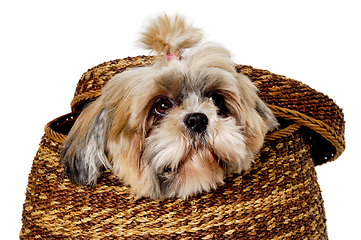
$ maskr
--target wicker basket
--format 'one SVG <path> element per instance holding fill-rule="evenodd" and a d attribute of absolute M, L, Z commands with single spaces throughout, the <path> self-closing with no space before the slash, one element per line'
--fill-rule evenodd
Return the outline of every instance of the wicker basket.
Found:
<path fill-rule="evenodd" d="M 314 166 L 335 160 L 345 149 L 343 111 L 328 97 L 297 81 L 248 66 L 236 66 L 237 71 L 249 76 L 259 89 L 261 98 L 267 102 L 278 118 L 281 125 L 280 129 L 267 135 L 266 140 L 251 170 L 241 175 L 233 174 L 227 177 L 224 184 L 214 191 L 198 195 L 187 200 L 174 198 L 161 201 L 155 201 L 145 198 L 135 200 L 129 196 L 129 189 L 108 171 L 103 173 L 96 187 L 81 187 L 73 185 L 64 174 L 59 157 L 59 149 L 83 105 L 101 95 L 100 90 L 111 77 L 131 67 L 152 64 L 153 57 L 142 56 L 107 62 L 93 68 L 84 73 L 78 84 L 71 106 L 72 112 L 52 121 L 47 125 L 30 173 L 22 219 L 23 225 L 20 235 L 20 239 L 194 239 L 327 239 L 326 221 L 322 198 Z"/>

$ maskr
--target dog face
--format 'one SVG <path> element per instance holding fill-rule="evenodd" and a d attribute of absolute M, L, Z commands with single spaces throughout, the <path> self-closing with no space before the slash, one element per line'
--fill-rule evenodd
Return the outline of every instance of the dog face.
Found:
<path fill-rule="evenodd" d="M 112 169 L 118 177 L 131 186 L 132 193 L 139 198 L 143 196 L 160 199 L 176 196 L 186 198 L 199 192 L 214 189 L 232 171 L 241 172 L 250 168 L 255 154 L 261 146 L 265 135 L 269 129 L 275 126 L 275 120 L 271 112 L 257 96 L 257 90 L 247 77 L 236 73 L 227 51 L 219 47 L 205 45 L 182 60 L 173 60 L 160 64 L 126 71 L 114 77 L 104 88 L 101 97 L 86 107 L 77 120 L 66 141 L 62 153 L 68 175 L 75 182 L 82 184 L 95 184 L 102 166 Z"/>
<path fill-rule="evenodd" d="M 217 187 L 229 173 L 247 171 L 253 162 L 254 156 L 263 144 L 265 134 L 277 125 L 274 115 L 259 98 L 255 87 L 247 77 L 236 73 L 228 51 L 221 47 L 209 44 L 192 50 L 185 56 L 156 61 L 155 65 L 128 70 L 113 77 L 102 90 L 102 95 L 83 110 L 70 131 L 61 153 L 67 174 L 73 182 L 83 185 L 95 185 L 102 168 L 109 168 L 125 183 L 131 186 L 131 193 L 137 197 L 149 197 L 155 199 L 162 199 L 175 196 L 186 198 L 203 191 L 208 191 Z"/>

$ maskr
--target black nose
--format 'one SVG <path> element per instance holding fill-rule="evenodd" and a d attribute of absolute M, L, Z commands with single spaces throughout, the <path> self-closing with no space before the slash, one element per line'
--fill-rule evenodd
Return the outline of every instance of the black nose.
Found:
<path fill-rule="evenodd" d="M 185 124 L 187 127 L 189 129 L 195 132 L 200 133 L 206 130 L 207 128 L 208 123 L 208 119 L 206 115 L 202 113 L 194 113 L 187 115 L 184 120 Z"/>

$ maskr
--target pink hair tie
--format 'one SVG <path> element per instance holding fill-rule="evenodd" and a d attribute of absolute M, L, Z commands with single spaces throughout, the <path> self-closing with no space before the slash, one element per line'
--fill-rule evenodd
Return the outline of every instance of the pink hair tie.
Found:
<path fill-rule="evenodd" d="M 166 60 L 170 60 L 174 59 L 179 60 L 180 59 L 178 55 L 174 53 L 170 53 L 166 56 L 163 56 L 163 59 Z"/>

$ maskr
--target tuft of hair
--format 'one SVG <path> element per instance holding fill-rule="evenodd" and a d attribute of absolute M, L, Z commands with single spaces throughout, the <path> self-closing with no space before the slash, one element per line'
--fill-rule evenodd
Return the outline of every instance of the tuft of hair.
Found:
<path fill-rule="evenodd" d="M 151 23 L 142 34 L 140 41 L 144 46 L 147 49 L 155 50 L 159 56 L 165 56 L 171 53 L 178 54 L 176 55 L 180 56 L 185 48 L 190 48 L 196 44 L 201 40 L 203 35 L 199 29 L 193 27 L 192 24 L 187 24 L 183 16 L 176 15 L 175 17 L 171 18 L 164 14 L 165 15 L 159 16 L 155 19 Z"/>

